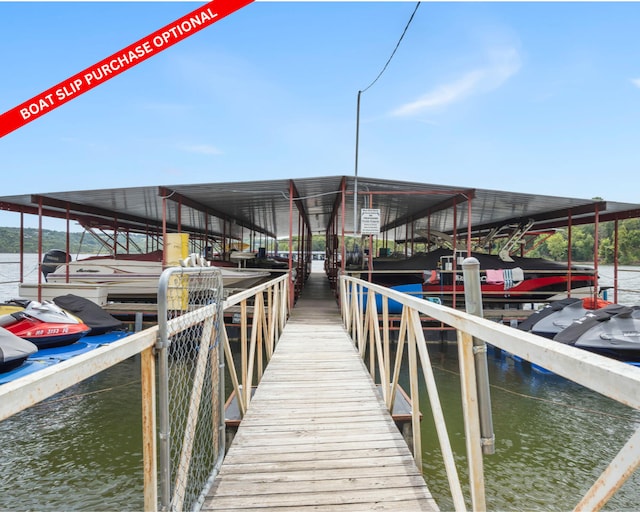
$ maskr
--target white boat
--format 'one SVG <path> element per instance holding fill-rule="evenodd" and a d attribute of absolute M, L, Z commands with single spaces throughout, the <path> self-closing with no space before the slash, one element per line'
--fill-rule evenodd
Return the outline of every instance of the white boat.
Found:
<path fill-rule="evenodd" d="M 102 285 L 107 287 L 109 297 L 147 297 L 157 295 L 159 279 L 164 268 L 161 260 L 142 255 L 137 258 L 131 255 L 121 257 L 105 256 L 89 257 L 71 261 L 59 263 L 53 271 L 46 273 L 45 278 L 48 284 L 69 284 Z M 223 267 L 216 267 L 221 270 L 224 288 L 248 288 L 270 276 L 270 272 L 259 269 L 242 269 Z M 52 265 L 51 261 L 47 261 L 47 265 Z"/>

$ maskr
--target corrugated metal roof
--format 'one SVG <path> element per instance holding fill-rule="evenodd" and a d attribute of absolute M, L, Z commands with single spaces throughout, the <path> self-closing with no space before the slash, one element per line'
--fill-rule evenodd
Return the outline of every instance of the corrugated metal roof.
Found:
<path fill-rule="evenodd" d="M 289 233 L 291 190 L 294 196 L 294 202 L 306 216 L 312 233 L 317 234 L 326 232 L 335 208 L 342 205 L 342 187 L 344 182 L 345 198 L 344 226 L 347 233 L 353 232 L 355 176 L 332 176 L 327 177 L 199 184 L 87 190 L 0 197 L 0 209 L 38 214 L 39 204 L 47 215 L 72 218 L 99 221 L 116 218 L 119 225 L 135 227 L 162 226 L 164 210 L 168 229 L 192 230 L 240 237 L 249 230 L 275 237 L 287 237 Z M 601 220 L 640 217 L 640 204 L 634 204 L 554 196 L 546 196 L 482 189 L 469 189 L 422 183 L 357 177 L 358 207 L 380 208 L 382 226 L 388 233 L 388 238 L 406 238 L 406 223 L 413 223 L 413 230 L 435 230 L 447 233 L 466 231 L 470 218 L 473 231 L 484 231 L 496 226 L 534 221 L 533 229 L 567 226 L 570 215 L 572 224 L 593 222 L 596 210 Z M 297 209 L 295 206 L 293 235 L 297 235 Z"/>

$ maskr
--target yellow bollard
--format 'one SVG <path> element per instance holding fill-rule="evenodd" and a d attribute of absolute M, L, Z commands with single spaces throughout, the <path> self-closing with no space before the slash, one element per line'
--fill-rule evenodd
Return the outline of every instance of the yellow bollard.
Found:
<path fill-rule="evenodd" d="M 168 302 L 167 306 L 169 310 L 180 310 L 184 311 L 188 309 L 188 288 L 189 280 L 188 276 L 178 273 L 174 273 L 170 278 L 167 298 Z M 186 259 L 188 255 L 188 251 L 189 235 L 182 233 L 169 233 L 166 235 L 165 256 L 165 263 L 166 267 L 171 267 L 180 266 L 180 261 Z"/>

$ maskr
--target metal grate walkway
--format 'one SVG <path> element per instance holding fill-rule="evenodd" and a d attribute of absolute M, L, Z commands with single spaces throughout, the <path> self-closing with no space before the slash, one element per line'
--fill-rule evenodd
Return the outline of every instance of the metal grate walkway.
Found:
<path fill-rule="evenodd" d="M 288 322 L 225 459 L 220 473 L 201 510 L 335 511 L 412 510 L 438 510 L 406 444 L 391 417 L 377 397 L 374 384 L 341 323 L 337 307 L 324 274 L 312 274 Z"/>

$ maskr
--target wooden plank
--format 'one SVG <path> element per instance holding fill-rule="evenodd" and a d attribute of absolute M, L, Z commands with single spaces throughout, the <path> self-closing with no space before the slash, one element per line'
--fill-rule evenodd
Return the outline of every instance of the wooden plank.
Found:
<path fill-rule="evenodd" d="M 344 428 L 344 423 L 348 423 L 355 426 L 365 428 L 372 424 L 377 424 L 379 420 L 371 417 L 371 411 L 361 411 L 359 415 L 348 411 L 344 411 L 345 413 L 339 415 L 326 412 L 321 415 L 300 415 L 283 417 L 281 414 L 262 414 L 260 419 L 254 420 L 250 425 L 246 425 L 246 428 L 258 428 L 262 429 L 280 425 L 286 428 L 293 426 L 299 427 L 302 422 L 313 425 L 335 425 Z"/>
<path fill-rule="evenodd" d="M 373 434 L 344 433 L 344 435 L 331 439 L 324 437 L 324 444 L 331 445 L 335 445 L 341 443 L 352 443 L 360 441 L 365 442 L 375 442 L 389 439 L 389 435 Z M 282 450 L 288 450 L 296 444 L 304 444 L 313 443 L 318 444 L 321 440 L 318 436 L 306 435 L 295 437 L 290 437 L 287 441 L 286 445 L 280 445 Z M 269 436 L 254 434 L 244 438 L 236 436 L 234 443 L 237 439 L 238 444 L 242 444 L 246 447 L 251 446 L 263 446 L 266 442 L 270 441 Z"/>
<path fill-rule="evenodd" d="M 221 477 L 230 473 L 251 473 L 305 471 L 318 471 L 318 479 L 322 476 L 329 478 L 335 469 L 352 470 L 352 476 L 359 474 L 361 470 L 372 467 L 386 468 L 393 468 L 388 474 L 390 476 L 398 473 L 407 474 L 400 468 L 409 467 L 416 467 L 410 455 L 397 455 L 397 450 L 395 455 L 391 454 L 384 457 L 376 457 L 368 459 L 358 457 L 352 458 L 341 458 L 332 460 L 327 458 L 318 457 L 305 460 L 275 461 L 257 462 L 253 463 L 249 462 L 236 464 L 231 462 L 224 464 L 225 472 L 221 472 Z"/>
<path fill-rule="evenodd" d="M 400 443 L 404 443 L 404 440 L 395 439 L 383 439 L 375 441 L 368 441 L 365 445 L 361 442 L 353 442 L 341 441 L 330 444 L 304 443 L 297 445 L 292 445 L 290 450 L 283 452 L 281 446 L 262 446 L 254 445 L 245 446 L 242 454 L 254 454 L 258 456 L 268 455 L 274 457 L 274 461 L 279 456 L 293 457 L 296 454 L 305 454 L 308 452 L 327 451 L 336 452 L 338 451 L 346 455 L 351 454 L 361 456 L 368 453 L 378 453 L 389 448 L 396 449 L 400 447 Z M 233 454 L 228 454 L 227 464 L 234 461 Z M 322 455 L 326 457 L 327 453 Z"/>
<path fill-rule="evenodd" d="M 371 477 L 346 477 L 322 480 L 315 479 L 311 474 L 309 479 L 304 481 L 304 493 L 339 492 L 347 488 L 352 491 L 359 490 L 381 489 L 389 487 L 398 488 L 411 486 L 416 487 L 422 486 L 424 481 L 420 475 L 405 476 L 407 475 L 393 476 L 382 475 Z M 266 481 L 252 482 L 251 492 L 259 495 L 278 494 L 286 494 L 290 492 L 292 481 L 287 482 L 268 480 Z M 235 496 L 246 492 L 246 481 L 232 481 L 226 480 L 223 492 L 219 492 L 217 496 Z"/>
<path fill-rule="evenodd" d="M 382 502 L 390 504 L 397 502 L 404 502 L 411 498 L 413 504 L 403 510 L 434 510 L 427 508 L 432 501 L 431 495 L 422 487 L 385 487 L 381 489 L 352 490 L 345 488 L 340 491 L 322 492 L 305 492 L 306 483 L 299 489 L 290 489 L 286 494 L 262 494 L 252 495 L 248 492 L 235 496 L 218 496 L 216 502 L 206 501 L 201 510 L 228 510 L 240 509 L 244 510 L 253 507 L 264 510 L 271 507 L 295 507 L 295 511 L 303 507 L 322 505 L 330 505 L 336 507 L 341 507 L 346 504 L 356 504 L 363 505 L 368 510 L 374 510 L 373 505 Z M 397 503 L 394 510 L 399 510 Z"/>
<path fill-rule="evenodd" d="M 399 512 L 397 511 L 410 512 L 428 510 L 433 510 L 429 508 L 416 508 L 416 504 L 415 500 L 399 500 L 394 502 L 368 503 L 342 503 L 339 508 L 340 512 L 374 512 L 378 511 L 383 512 Z M 321 504 L 306 506 L 297 506 L 293 508 L 289 506 L 269 506 L 268 512 L 292 512 L 292 510 L 303 512 L 307 510 L 315 512 L 336 512 L 336 505 L 332 504 L 327 505 Z M 260 507 L 244 507 L 240 509 L 236 508 L 227 508 L 228 511 L 239 510 L 243 512 L 264 512 L 266 508 Z"/>
<path fill-rule="evenodd" d="M 262 415 L 267 414 L 273 411 L 278 411 L 286 405 L 288 405 L 286 410 L 291 416 L 295 416 L 312 413 L 322 414 L 323 412 L 339 414 L 345 411 L 350 411 L 354 413 L 361 411 L 369 414 L 373 411 L 379 410 L 379 404 L 375 402 L 363 402 L 360 400 L 344 401 L 340 401 L 333 403 L 320 403 L 316 401 L 305 400 L 301 400 L 291 405 L 286 398 L 272 398 L 263 395 L 259 401 L 255 401 L 251 405 L 253 413 Z"/>
<path fill-rule="evenodd" d="M 203 505 L 202 510 L 328 510 L 362 511 L 385 510 L 438 510 L 410 451 L 382 401 L 381 392 L 372 381 L 364 364 L 341 322 L 333 296 L 318 289 L 312 275 L 276 346 L 275 351 L 234 438 L 218 476 Z M 312 295 L 305 295 L 311 285 Z"/>
<path fill-rule="evenodd" d="M 280 449 L 279 451 L 270 451 L 255 449 L 251 451 L 251 460 L 253 464 L 275 462 L 279 463 L 292 462 L 308 462 L 317 460 L 317 449 L 323 445 L 313 446 L 307 443 L 305 451 L 298 450 L 284 452 Z M 397 445 L 393 444 L 385 448 L 374 448 L 364 447 L 360 449 L 356 448 L 350 449 L 336 449 L 332 444 L 328 449 L 323 451 L 322 456 L 326 458 L 340 458 L 351 460 L 392 457 L 397 453 Z M 238 460 L 237 457 L 229 456 L 228 460 L 224 461 L 228 464 L 243 464 L 245 460 Z M 248 451 L 244 451 L 242 455 L 250 453 Z"/>

